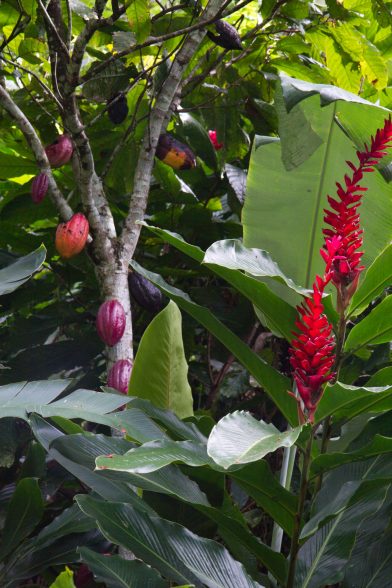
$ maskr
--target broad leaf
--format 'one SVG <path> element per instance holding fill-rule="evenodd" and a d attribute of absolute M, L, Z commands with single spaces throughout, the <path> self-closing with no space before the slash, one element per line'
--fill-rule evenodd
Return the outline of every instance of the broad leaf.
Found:
<path fill-rule="evenodd" d="M 169 285 L 158 275 L 144 269 L 133 260 L 131 266 L 139 273 L 154 283 L 168 296 L 173 299 L 176 303 L 204 326 L 231 351 L 265 389 L 286 418 L 292 424 L 296 424 L 298 420 L 296 402 L 286 393 L 290 386 L 288 379 L 256 355 L 248 346 L 213 315 L 211 311 L 195 303 L 182 291 Z"/>
<path fill-rule="evenodd" d="M 21 257 L 6 267 L 0 270 L 0 295 L 9 294 L 28 280 L 34 272 L 40 268 L 46 257 L 46 249 L 42 244 L 37 250 L 23 257 Z"/>
<path fill-rule="evenodd" d="M 260 460 L 268 453 L 272 452 L 281 447 L 290 447 L 295 443 L 302 429 L 300 426 L 285 432 L 281 432 L 273 425 L 257 420 L 248 413 L 241 410 L 224 416 L 213 429 L 208 440 L 207 451 L 209 456 L 222 467 L 227 468 L 233 465 L 249 463 Z"/>
<path fill-rule="evenodd" d="M 138 560 L 130 561 L 118 556 L 114 555 L 109 556 L 96 553 L 85 547 L 80 547 L 79 552 L 83 561 L 88 565 L 89 569 L 93 572 L 94 576 L 99 582 L 103 582 L 107 588 L 138 588 L 168 588 L 168 582 L 163 580 L 155 570 Z"/>
<path fill-rule="evenodd" d="M 83 511 L 96 520 L 99 527 L 108 539 L 129 549 L 139 558 L 156 568 L 166 577 L 178 583 L 204 584 L 211 588 L 255 588 L 260 586 L 247 575 L 242 565 L 233 559 L 222 545 L 212 540 L 199 537 L 182 526 L 157 517 L 145 515 L 125 504 L 102 502 L 87 496 L 78 496 L 76 500 Z"/>
<path fill-rule="evenodd" d="M 315 416 L 316 423 L 333 414 L 337 418 L 352 418 L 364 412 L 378 412 L 392 407 L 392 386 L 364 387 L 359 387 L 348 385 L 339 382 L 331 386 L 327 386 L 319 403 Z"/>
<path fill-rule="evenodd" d="M 176 413 L 181 419 L 193 415 L 193 401 L 191 389 L 187 379 L 188 367 L 185 357 L 182 339 L 181 314 L 176 304 L 171 301 L 150 323 L 144 333 L 139 345 L 132 372 L 129 388 L 129 395 L 146 399 L 159 408 L 169 409 Z M 149 374 L 148 379 L 145 374 Z"/>
<path fill-rule="evenodd" d="M 165 440 L 161 441 L 154 441 L 144 444 L 140 447 L 132 449 L 123 455 L 101 456 L 96 459 L 96 463 L 97 469 L 107 469 L 119 471 L 124 471 L 132 473 L 146 473 L 153 472 L 173 463 L 180 462 L 190 466 L 197 467 L 207 465 L 215 465 L 207 454 L 206 445 L 189 441 L 178 441 Z"/>
<path fill-rule="evenodd" d="M 149 4 L 147 0 L 131 0 L 131 4 L 127 7 L 126 12 L 132 32 L 134 33 L 138 42 L 141 43 L 150 35 L 151 23 L 149 11 Z"/>
<path fill-rule="evenodd" d="M 383 250 L 368 269 L 358 289 L 354 295 L 348 311 L 349 316 L 356 316 L 365 310 L 367 306 L 391 284 L 392 280 L 392 244 Z"/>
<path fill-rule="evenodd" d="M 354 352 L 364 346 L 385 343 L 389 343 L 392 338 L 392 294 L 384 299 L 381 303 L 374 308 L 371 313 L 364 318 L 356 325 L 350 331 L 346 340 L 344 348 L 346 352 Z"/>
<path fill-rule="evenodd" d="M 196 155 L 200 156 L 211 169 L 217 169 L 217 155 L 206 130 L 196 118 L 187 113 L 180 113 L 181 126 L 179 128 L 179 134 L 190 146 Z"/>
<path fill-rule="evenodd" d="M 0 547 L 0 559 L 3 559 L 11 553 L 20 542 L 27 537 L 40 521 L 43 513 L 44 507 L 43 501 L 37 480 L 33 478 L 23 478 L 17 485 L 14 493 L 8 506 L 2 534 L 2 541 Z"/>

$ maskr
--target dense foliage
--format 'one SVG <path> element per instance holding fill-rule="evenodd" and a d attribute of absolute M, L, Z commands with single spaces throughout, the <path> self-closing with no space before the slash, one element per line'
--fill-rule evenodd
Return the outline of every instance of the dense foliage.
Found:
<path fill-rule="evenodd" d="M 392 2 L 377 0 L 282 0 L 208 1 L 3 0 L 0 7 L 0 371 L 0 585 L 9 588 L 28 586 L 63 588 L 123 587 L 300 588 L 388 588 L 392 576 L 391 545 L 392 366 L 391 361 L 391 218 Z"/>

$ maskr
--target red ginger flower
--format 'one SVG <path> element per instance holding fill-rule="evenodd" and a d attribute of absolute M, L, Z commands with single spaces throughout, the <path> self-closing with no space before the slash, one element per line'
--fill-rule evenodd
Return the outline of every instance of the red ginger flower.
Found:
<path fill-rule="evenodd" d="M 290 352 L 290 362 L 293 369 L 293 377 L 297 385 L 298 392 L 308 413 L 308 421 L 313 422 L 314 414 L 323 392 L 323 385 L 335 376 L 330 372 L 336 358 L 333 352 L 335 345 L 332 333 L 332 326 L 323 312 L 324 308 L 322 298 L 325 287 L 332 276 L 329 274 L 323 278 L 316 276 L 312 296 L 305 298 L 301 305 L 297 307 L 299 317 L 295 322 L 298 332 L 294 332 L 294 338 Z"/>
<path fill-rule="evenodd" d="M 346 308 L 357 287 L 360 274 L 364 268 L 361 264 L 362 251 L 360 251 L 363 242 L 358 209 L 361 203 L 362 194 L 368 189 L 359 185 L 364 173 L 374 171 L 374 167 L 386 154 L 385 149 L 391 146 L 392 136 L 392 122 L 390 118 L 385 121 L 383 128 L 377 130 L 375 137 L 371 138 L 370 150 L 366 144 L 364 151 L 356 151 L 359 162 L 357 166 L 348 161 L 348 165 L 352 171 L 351 175 L 346 174 L 344 178 L 344 186 L 340 183 L 336 182 L 338 199 L 328 196 L 328 201 L 332 210 L 325 209 L 325 222 L 333 228 L 324 229 L 325 241 L 324 247 L 320 252 L 326 264 L 326 272 L 331 271 L 331 278 L 339 293 L 338 301 L 342 311 Z"/>
<path fill-rule="evenodd" d="M 209 130 L 208 132 L 210 140 L 213 145 L 215 150 L 219 150 L 223 148 L 224 144 L 223 143 L 219 143 L 217 137 L 217 131 L 215 130 Z"/>

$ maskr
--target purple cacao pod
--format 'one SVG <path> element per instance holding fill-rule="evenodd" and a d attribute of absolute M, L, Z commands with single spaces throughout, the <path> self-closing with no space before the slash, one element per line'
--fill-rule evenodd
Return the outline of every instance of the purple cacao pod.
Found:
<path fill-rule="evenodd" d="M 107 381 L 107 385 L 119 391 L 124 394 L 128 394 L 128 388 L 133 364 L 130 360 L 124 359 L 126 360 L 118 360 L 112 367 L 109 371 Z"/>
<path fill-rule="evenodd" d="M 124 309 L 120 302 L 115 299 L 111 299 L 104 302 L 99 308 L 96 321 L 96 327 L 99 335 L 106 345 L 113 346 L 120 341 L 124 333 L 126 322 L 126 317 Z"/>
<path fill-rule="evenodd" d="M 208 37 L 216 44 L 226 49 L 237 50 L 242 50 L 243 48 L 240 36 L 238 32 L 234 26 L 227 22 L 223 20 L 219 20 L 214 23 L 215 29 L 218 34 L 217 36 L 210 31 L 207 32 Z"/>
<path fill-rule="evenodd" d="M 73 145 L 72 141 L 68 135 L 64 134 L 58 137 L 53 143 L 45 148 L 45 152 L 52 167 L 60 167 L 65 164 L 71 159 L 73 151 Z"/>
<path fill-rule="evenodd" d="M 36 204 L 39 204 L 44 198 L 46 194 L 48 189 L 49 181 L 48 177 L 45 173 L 41 173 L 35 177 L 32 183 L 31 190 L 32 201 Z"/>

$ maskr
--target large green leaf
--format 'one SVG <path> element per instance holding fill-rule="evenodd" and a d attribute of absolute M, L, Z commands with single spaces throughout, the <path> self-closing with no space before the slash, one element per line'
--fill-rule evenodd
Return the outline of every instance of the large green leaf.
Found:
<path fill-rule="evenodd" d="M 392 407 L 392 386 L 364 387 L 357 387 L 337 382 L 336 384 L 326 387 L 323 395 L 319 403 L 315 416 L 316 423 L 333 414 L 337 418 L 352 418 L 364 412 L 378 412 Z"/>
<path fill-rule="evenodd" d="M 311 475 L 317 475 L 322 472 L 342 465 L 346 463 L 351 463 L 384 454 L 388 454 L 392 452 L 392 438 L 379 435 L 375 435 L 371 442 L 355 452 L 343 453 L 336 452 L 329 454 L 324 454 L 317 457 L 313 460 L 311 467 Z"/>
<path fill-rule="evenodd" d="M 384 299 L 381 303 L 374 308 L 371 313 L 364 318 L 356 325 L 350 331 L 346 340 L 344 348 L 345 352 L 353 352 L 367 345 L 389 343 L 392 338 L 392 294 Z"/>
<path fill-rule="evenodd" d="M 110 556 L 99 554 L 84 547 L 80 547 L 79 551 L 82 559 L 93 573 L 95 578 L 100 582 L 104 582 L 107 588 L 167 588 L 169 584 L 161 578 L 156 571 L 142 562 L 137 560 L 131 561 L 127 560 L 115 555 Z"/>
<path fill-rule="evenodd" d="M 244 274 L 241 270 L 245 270 L 255 276 L 266 275 L 281 282 L 294 289 L 302 292 L 301 288 L 295 285 L 290 279 L 285 276 L 277 265 L 270 257 L 267 252 L 256 250 L 248 250 L 236 240 L 220 241 L 214 244 L 204 253 L 200 248 L 190 244 L 173 232 L 148 225 L 145 225 L 149 230 L 193 259 L 200 262 L 233 286 L 253 303 L 262 314 L 270 329 L 279 336 L 283 336 L 291 341 L 296 312 L 293 307 L 271 291 L 267 285 L 252 277 Z"/>
<path fill-rule="evenodd" d="M 349 316 L 356 316 L 365 310 L 367 306 L 391 284 L 392 280 L 392 244 L 391 244 L 383 250 L 368 269 L 358 289 L 355 293 L 351 302 L 348 312 Z"/>
<path fill-rule="evenodd" d="M 368 517 L 372 517 L 383 504 L 386 494 L 387 488 L 373 489 L 362 499 L 339 514 L 324 526 L 301 547 L 298 556 L 295 583 L 295 588 L 318 588 L 341 581 L 344 575 L 344 565 L 348 561 L 356 536 L 359 525 Z"/>
<path fill-rule="evenodd" d="M 323 141 L 322 145 L 300 166 L 287 173 L 281 160 L 281 147 L 277 142 L 264 145 L 252 153 L 248 177 L 247 192 L 243 213 L 244 239 L 245 246 L 266 249 L 277 262 L 284 273 L 303 286 L 310 287 L 316 274 L 323 274 L 325 265 L 319 253 L 323 240 L 322 234 L 324 209 L 327 205 L 327 194 L 335 194 L 335 181 L 341 181 L 348 170 L 346 159 L 356 160 L 356 154 L 351 142 L 335 121 L 341 111 L 345 112 L 354 105 L 337 101 L 322 110 L 318 104 L 318 97 L 314 96 L 301 103 L 304 114 Z M 365 174 L 364 183 L 369 188 L 361 208 L 361 223 L 364 229 L 364 261 L 367 266 L 390 241 L 392 222 L 389 214 L 391 199 L 389 187 L 380 174 Z M 382 111 L 375 107 L 366 107 L 367 123 L 372 130 Z M 338 99 L 340 90 L 335 87 L 332 99 L 329 86 L 325 94 L 333 100 Z M 286 97 L 290 104 L 298 103 L 306 94 L 296 91 L 295 102 L 290 102 L 291 96 Z M 301 135 L 302 129 L 293 125 L 292 135 Z M 307 92 L 312 94 L 317 91 L 312 89 Z"/>
<path fill-rule="evenodd" d="M 8 506 L 2 534 L 2 541 L 0 547 L 0 561 L 9 555 L 22 540 L 30 534 L 40 521 L 43 513 L 44 507 L 43 501 L 37 480 L 33 478 L 23 478 L 17 485 L 14 493 Z"/>
<path fill-rule="evenodd" d="M 296 402 L 286 393 L 290 386 L 289 380 L 251 351 L 246 344 L 222 323 L 206 308 L 194 303 L 184 292 L 167 284 L 159 275 L 143 269 L 140 265 L 133 261 L 131 265 L 135 270 L 158 286 L 165 294 L 171 298 L 182 308 L 202 324 L 231 351 L 265 389 L 286 418 L 292 424 L 297 424 L 298 420 Z"/>
<path fill-rule="evenodd" d="M 32 274 L 40 268 L 45 259 L 46 253 L 45 247 L 42 244 L 37 250 L 23 257 L 21 257 L 6 267 L 0 270 L 0 295 L 8 294 L 13 291 L 24 283 L 30 278 Z"/>
<path fill-rule="evenodd" d="M 129 388 L 129 395 L 146 399 L 159 408 L 170 409 L 178 415 L 181 419 L 193 415 L 193 401 L 191 389 L 187 378 L 188 368 L 185 356 L 182 339 L 181 314 L 176 304 L 171 300 L 168 305 L 151 321 L 144 333 L 140 342 L 133 368 Z"/>
<path fill-rule="evenodd" d="M 209 438 L 207 448 L 208 455 L 217 463 L 224 468 L 228 468 L 233 465 L 249 463 L 260 460 L 268 453 L 272 452 L 281 447 L 291 447 L 296 441 L 302 429 L 302 425 L 281 433 L 272 423 L 268 424 L 257 420 L 249 413 L 242 411 L 237 411 L 223 417 L 217 424 L 212 431 Z"/>
<path fill-rule="evenodd" d="M 190 146 L 196 155 L 200 156 L 211 169 L 217 169 L 217 159 L 216 152 L 206 131 L 199 121 L 188 113 L 180 113 L 181 126 L 179 128 L 179 134 Z"/>
<path fill-rule="evenodd" d="M 76 499 L 81 509 L 96 520 L 99 527 L 108 539 L 129 549 L 139 558 L 154 567 L 166 577 L 178 583 L 189 583 L 198 586 L 205 585 L 211 588 L 255 588 L 261 586 L 249 577 L 241 564 L 234 560 L 223 546 L 212 540 L 199 537 L 182 526 L 157 517 L 144 515 L 126 504 L 102 502 L 87 496 L 78 496 Z"/>
<path fill-rule="evenodd" d="M 143 472 L 123 473 L 107 470 L 94 472 L 96 458 L 101 455 L 121 454 L 132 448 L 132 444 L 122 439 L 112 438 L 101 435 L 88 436 L 82 435 L 70 435 L 57 438 L 50 445 L 50 452 L 58 458 L 63 460 L 63 464 L 68 463 L 67 470 L 73 467 L 75 475 L 79 478 L 78 469 L 82 468 L 89 471 L 90 479 L 99 476 L 114 485 L 117 483 L 123 489 L 132 485 L 149 491 L 172 495 L 182 500 L 197 504 L 208 505 L 208 500 L 195 482 L 191 480 L 177 468 L 173 466 L 168 466 L 157 471 Z M 147 505 L 138 500 L 136 506 L 142 506 L 148 511 Z M 128 497 L 124 502 L 136 502 Z M 114 498 L 112 500 L 120 500 L 120 497 Z M 111 498 L 107 494 L 105 498 Z"/>
<path fill-rule="evenodd" d="M 138 42 L 141 43 L 149 36 L 151 28 L 151 21 L 149 11 L 149 4 L 147 0 L 131 0 L 131 1 L 126 10 L 127 15 L 131 29 L 134 33 Z"/>
<path fill-rule="evenodd" d="M 96 460 L 97 469 L 107 469 L 119 471 L 124 471 L 132 473 L 146 473 L 153 472 L 178 461 L 194 467 L 204 466 L 208 464 L 213 466 L 214 462 L 208 457 L 205 444 L 197 443 L 190 441 L 178 441 L 164 440 L 162 441 L 154 441 L 144 444 L 140 447 L 132 449 L 123 455 L 100 456 Z"/>
<path fill-rule="evenodd" d="M 93 391 L 82 389 L 77 390 L 59 400 L 55 400 L 70 384 L 71 380 L 46 380 L 33 382 L 22 382 L 6 385 L 0 387 L 0 417 L 16 417 L 28 420 L 28 414 L 33 412 L 45 417 L 58 416 L 94 421 L 95 416 L 104 415 L 120 407 L 129 401 L 124 395 L 117 394 L 99 393 Z"/>

